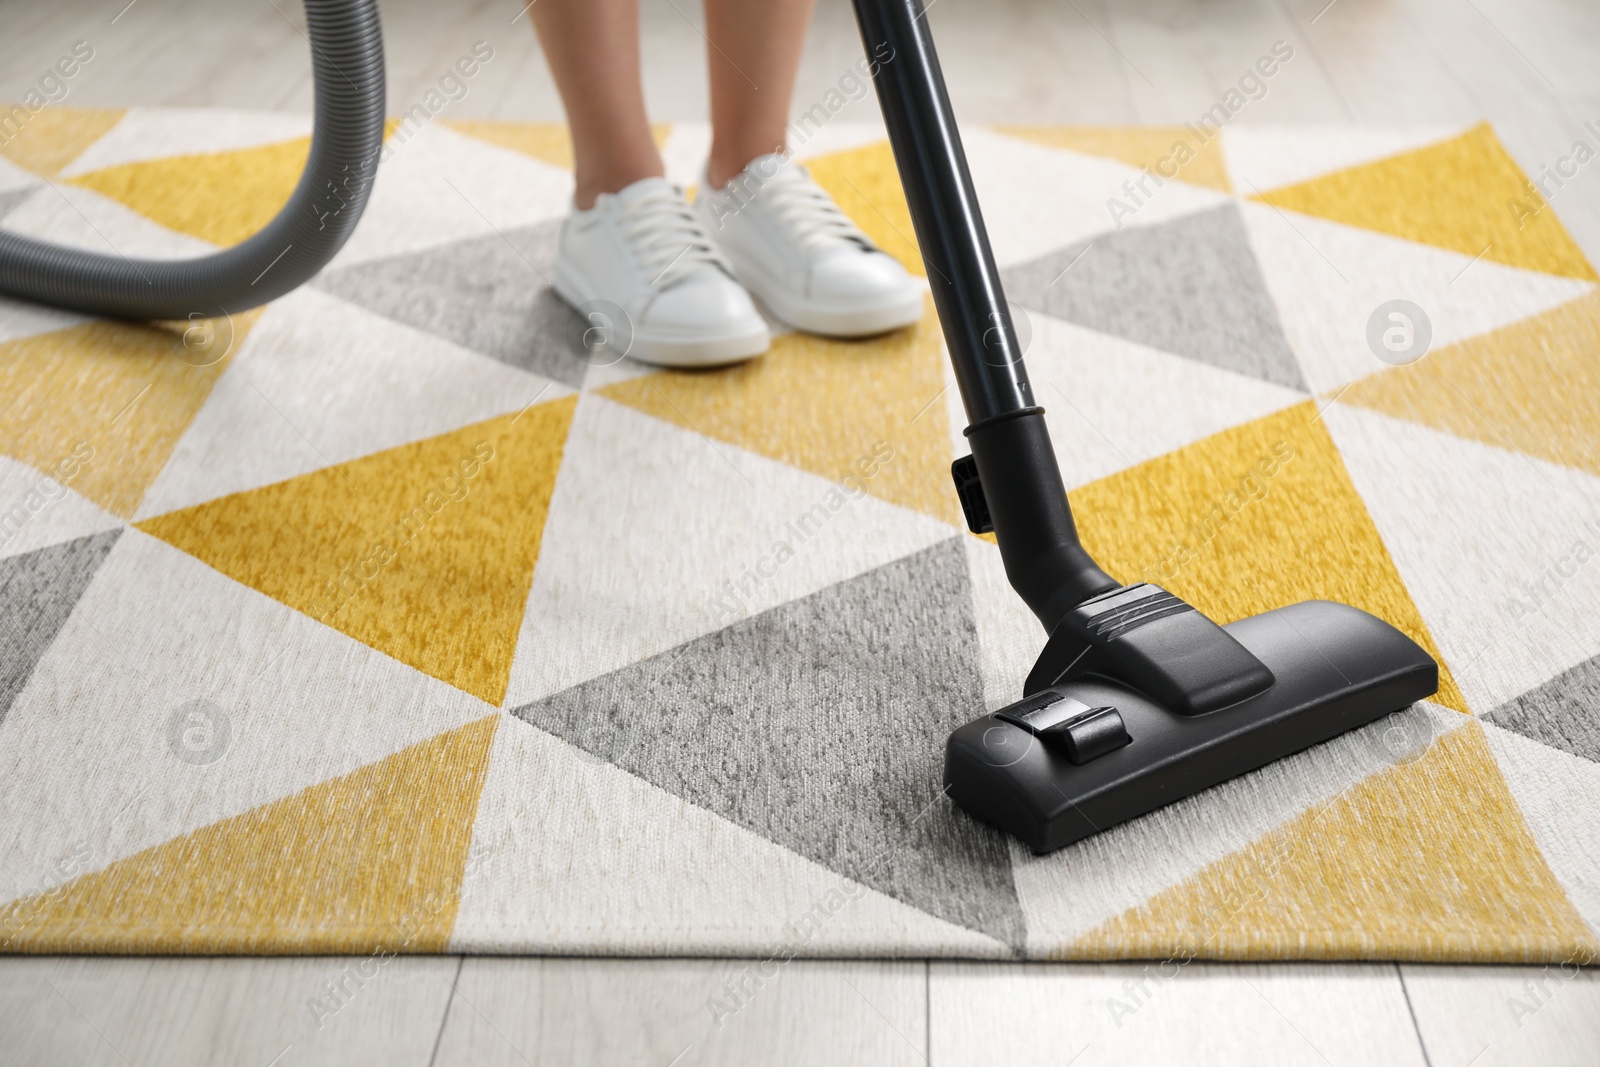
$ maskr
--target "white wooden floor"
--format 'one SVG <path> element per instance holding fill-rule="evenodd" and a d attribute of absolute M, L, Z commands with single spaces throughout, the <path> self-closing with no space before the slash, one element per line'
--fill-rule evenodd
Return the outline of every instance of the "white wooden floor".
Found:
<path fill-rule="evenodd" d="M 1593 971 L 1393 965 L 1028 965 L 798 960 L 762 979 L 748 971 L 742 1003 L 725 991 L 747 973 L 743 961 L 417 957 L 376 964 L 341 958 L 205 959 L 0 958 L 0 1061 L 10 1065 L 238 1064 L 256 1067 L 355 1063 L 452 1067 L 534 1064 L 639 1064 L 657 1067 L 722 1064 L 985 1065 L 1273 1064 L 1474 1067 L 1530 1063 L 1592 1067 L 1600 1058 L 1600 976 Z M 329 983 L 344 985 L 343 1004 L 335 1013 L 309 1006 L 314 997 L 326 1001 Z"/>
<path fill-rule="evenodd" d="M 0 959 L 0 1065 L 19 1064 L 398 1064 L 915 1064 L 1421 1064 L 1433 1067 L 1600 1064 L 1600 973 L 1534 968 L 1284 964 L 1249 966 L 978 965 L 911 962 L 794 962 L 753 989 L 737 1012 L 722 991 L 747 965 L 725 960 L 450 959 L 395 959 L 359 985 L 360 959 Z M 1600 4 L 1587 0 L 937 0 L 930 14 L 959 116 L 971 122 L 1160 123 L 1193 119 L 1280 37 L 1302 54 L 1240 122 L 1461 123 L 1487 117 L 1530 175 L 1565 153 L 1600 112 Z M 295 0 L 0 0 L 0 100 L 18 99 L 78 39 L 96 48 L 67 101 L 80 106 L 181 105 L 311 110 L 310 73 Z M 490 40 L 497 54 L 452 112 L 460 116 L 557 121 L 561 108 L 517 0 L 388 0 L 383 4 L 391 112 L 410 106 L 473 41 Z M 658 121 L 702 120 L 707 114 L 698 6 L 689 0 L 644 0 L 646 84 Z M 844 0 L 821 0 L 795 99 L 817 100 L 859 56 L 859 40 Z M 1600 262 L 1600 168 L 1582 171 L 1552 203 L 1590 258 Z M 340 980 L 349 991 L 336 1014 L 314 1012 L 306 1003 Z M 877 109 L 869 96 L 849 118 L 872 120 Z"/>

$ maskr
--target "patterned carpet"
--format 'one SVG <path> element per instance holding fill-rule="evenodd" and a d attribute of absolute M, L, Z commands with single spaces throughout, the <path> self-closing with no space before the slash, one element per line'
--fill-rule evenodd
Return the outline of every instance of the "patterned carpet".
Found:
<path fill-rule="evenodd" d="M 1037 857 L 952 808 L 939 792 L 943 740 L 951 728 L 1014 697 L 1044 635 L 1006 585 L 993 541 L 964 533 L 947 472 L 963 425 L 932 311 L 919 327 L 857 344 L 782 333 L 766 357 L 730 371 L 690 374 L 578 359 L 546 279 L 570 183 L 570 149 L 559 127 L 439 119 L 395 131 L 366 218 L 343 252 L 315 282 L 263 309 L 224 322 L 134 327 L 0 301 L 0 946 L 22 952 L 509 952 L 862 956 L 1591 959 L 1600 922 L 1600 301 L 1592 265 L 1487 128 L 975 129 L 966 133 L 975 177 L 1086 544 L 1114 576 L 1158 581 L 1223 621 L 1313 596 L 1348 601 L 1391 620 L 1441 659 L 1437 699 L 1054 854 Z M 6 228 L 127 255 L 190 255 L 249 235 L 288 197 L 306 152 L 307 118 L 171 108 L 89 111 L 45 106 L 0 147 L 0 215 Z M 921 273 L 887 146 L 875 130 L 835 122 L 807 137 L 801 156 L 875 240 Z M 701 125 L 658 129 L 671 175 L 692 183 L 709 139 Z M 1413 303 L 1409 326 L 1386 317 L 1395 299 Z"/>

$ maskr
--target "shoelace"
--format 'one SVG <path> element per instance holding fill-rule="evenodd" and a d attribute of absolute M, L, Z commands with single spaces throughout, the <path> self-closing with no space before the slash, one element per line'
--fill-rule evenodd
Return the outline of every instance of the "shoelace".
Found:
<path fill-rule="evenodd" d="M 671 187 L 652 190 L 621 205 L 619 220 L 622 235 L 638 258 L 641 267 L 653 288 L 663 287 L 703 267 L 715 267 L 731 274 L 732 270 L 680 193 Z"/>
<path fill-rule="evenodd" d="M 802 170 L 785 166 L 775 177 L 763 183 L 758 194 L 766 211 L 802 252 L 847 243 L 871 249 L 871 242 L 837 206 L 829 195 Z"/>

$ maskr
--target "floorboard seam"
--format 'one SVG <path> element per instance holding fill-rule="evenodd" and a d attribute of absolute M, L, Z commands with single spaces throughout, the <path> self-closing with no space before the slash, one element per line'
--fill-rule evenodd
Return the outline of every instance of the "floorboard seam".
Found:
<path fill-rule="evenodd" d="M 447 1025 L 449 1012 L 453 1003 L 457 985 L 464 966 L 464 955 L 457 957 L 458 961 L 457 970 L 452 979 L 449 995 L 444 1006 L 440 1024 L 430 1056 L 427 1067 L 434 1067 L 442 1041 L 443 1034 Z"/>
<path fill-rule="evenodd" d="M 931 959 L 924 959 L 924 1002 L 925 1025 L 924 1060 L 928 1067 L 932 1067 L 931 1020 Z"/>
<path fill-rule="evenodd" d="M 1425 1067 L 1432 1067 L 1430 1058 L 1409 993 L 1400 964 L 1396 962 L 1394 966 L 1402 991 L 1424 1061 Z"/>

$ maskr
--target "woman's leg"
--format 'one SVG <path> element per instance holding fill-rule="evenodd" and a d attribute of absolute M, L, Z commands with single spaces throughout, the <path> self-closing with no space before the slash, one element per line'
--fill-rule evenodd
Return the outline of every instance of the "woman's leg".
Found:
<path fill-rule="evenodd" d="M 748 179 L 735 180 L 756 157 L 786 150 L 787 124 L 794 82 L 814 0 L 706 0 L 713 140 L 705 187 L 695 204 L 738 277 L 776 316 L 801 329 L 829 336 L 865 336 L 913 324 L 924 315 L 922 289 L 895 260 L 876 248 L 802 167 L 788 163 L 753 168 Z M 864 60 L 851 73 L 868 69 Z"/>
<path fill-rule="evenodd" d="M 722 187 L 757 156 L 786 148 L 786 130 L 793 87 L 814 0 L 705 0 L 713 141 L 707 174 L 712 187 Z"/>
<path fill-rule="evenodd" d="M 642 178 L 663 176 L 663 163 L 652 138 L 643 95 L 640 64 L 637 0 L 540 0 L 528 9 L 565 107 L 575 153 L 575 207 L 587 211 L 599 193 L 617 191 Z"/>

